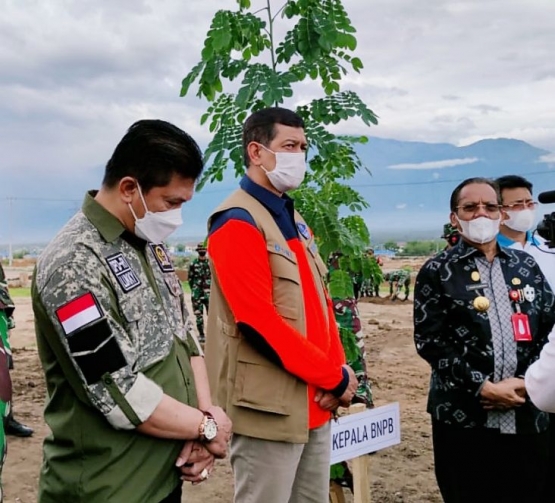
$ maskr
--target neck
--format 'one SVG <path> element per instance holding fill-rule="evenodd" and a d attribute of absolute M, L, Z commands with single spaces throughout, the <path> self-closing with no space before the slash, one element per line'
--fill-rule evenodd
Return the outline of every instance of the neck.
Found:
<path fill-rule="evenodd" d="M 501 224 L 500 229 L 500 233 L 513 241 L 518 242 L 524 246 L 526 242 L 526 232 L 518 231 L 512 229 L 506 225 Z"/>
<path fill-rule="evenodd" d="M 125 205 L 122 206 L 120 202 L 115 200 L 113 193 L 108 189 L 101 187 L 95 197 L 96 202 L 97 202 L 109 212 L 117 218 L 127 230 L 133 232 L 134 228 L 134 219 L 129 208 Z"/>
<path fill-rule="evenodd" d="M 280 197 L 282 196 L 282 193 L 278 191 L 270 182 L 266 174 L 263 169 L 259 166 L 251 165 L 247 170 L 247 175 L 252 181 L 261 186 Z"/>
<path fill-rule="evenodd" d="M 488 261 L 489 262 L 493 262 L 494 259 L 498 252 L 497 243 L 496 239 L 495 239 L 487 243 L 476 243 L 466 240 L 469 244 L 483 253 Z"/>

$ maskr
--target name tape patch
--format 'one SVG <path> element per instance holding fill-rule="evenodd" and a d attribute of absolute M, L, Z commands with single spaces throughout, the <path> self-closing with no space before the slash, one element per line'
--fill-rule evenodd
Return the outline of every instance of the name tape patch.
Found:
<path fill-rule="evenodd" d="M 127 260 L 121 252 L 106 258 L 108 264 L 116 279 L 123 290 L 126 293 L 141 285 L 141 281 L 135 272 L 131 268 Z"/>
<path fill-rule="evenodd" d="M 488 288 L 489 287 L 489 283 L 479 283 L 481 284 L 467 285 L 466 286 L 466 290 L 469 291 L 473 291 L 481 289 Z"/>

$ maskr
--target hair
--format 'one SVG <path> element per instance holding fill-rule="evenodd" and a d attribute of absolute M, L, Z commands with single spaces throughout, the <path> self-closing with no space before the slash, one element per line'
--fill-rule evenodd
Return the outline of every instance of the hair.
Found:
<path fill-rule="evenodd" d="M 493 188 L 496 194 L 497 198 L 498 204 L 501 204 L 501 198 L 499 189 L 496 183 L 491 179 L 486 178 L 482 177 L 475 177 L 473 178 L 469 178 L 460 183 L 453 191 L 450 198 L 450 209 L 452 212 L 456 212 L 459 200 L 460 193 L 465 186 L 472 184 L 484 184 L 488 185 Z"/>
<path fill-rule="evenodd" d="M 250 163 L 247 147 L 252 141 L 268 146 L 276 135 L 275 124 L 279 124 L 292 127 L 304 129 L 305 125 L 303 119 L 296 113 L 286 108 L 274 107 L 259 110 L 248 117 L 244 124 L 242 134 L 243 154 L 245 166 L 248 168 Z"/>
<path fill-rule="evenodd" d="M 503 190 L 508 189 L 522 188 L 526 188 L 532 195 L 533 191 L 533 186 L 531 182 L 520 176 L 516 175 L 506 175 L 496 179 L 495 182 L 499 188 L 500 193 L 502 194 Z"/>
<path fill-rule="evenodd" d="M 140 120 L 132 125 L 116 147 L 106 166 L 102 185 L 108 188 L 112 188 L 123 178 L 127 176 L 135 178 L 142 189 L 145 193 L 154 187 L 161 187 L 169 184 L 173 176 L 177 175 L 185 179 L 197 180 L 203 169 L 202 152 L 192 137 L 177 127 L 165 121 L 159 120 Z"/>

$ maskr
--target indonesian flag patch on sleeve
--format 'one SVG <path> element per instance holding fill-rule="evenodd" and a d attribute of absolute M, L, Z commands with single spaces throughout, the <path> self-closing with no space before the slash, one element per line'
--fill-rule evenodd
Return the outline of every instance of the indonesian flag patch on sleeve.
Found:
<path fill-rule="evenodd" d="M 89 324 L 102 318 L 102 313 L 94 295 L 90 291 L 70 301 L 56 310 L 56 314 L 63 328 L 65 335 L 67 336 L 84 327 Z"/>

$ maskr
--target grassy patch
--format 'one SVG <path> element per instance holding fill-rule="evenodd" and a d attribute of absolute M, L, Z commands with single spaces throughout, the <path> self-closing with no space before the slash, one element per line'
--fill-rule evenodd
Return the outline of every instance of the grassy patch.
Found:
<path fill-rule="evenodd" d="M 11 288 L 10 287 L 9 292 L 12 297 L 30 297 L 30 289 L 31 288 L 28 287 L 24 288 Z"/>

